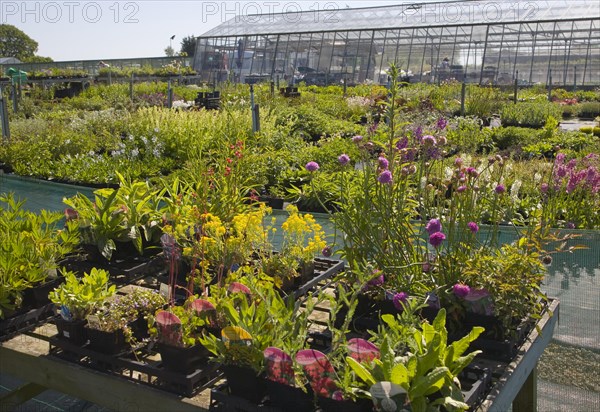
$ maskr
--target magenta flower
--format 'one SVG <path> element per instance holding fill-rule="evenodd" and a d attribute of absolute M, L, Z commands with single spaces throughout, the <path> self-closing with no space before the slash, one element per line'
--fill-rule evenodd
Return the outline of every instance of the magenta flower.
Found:
<path fill-rule="evenodd" d="M 377 179 L 379 183 L 386 184 L 388 184 L 392 182 L 392 173 L 388 170 L 384 170 L 378 177 Z"/>
<path fill-rule="evenodd" d="M 467 225 L 469 229 L 472 233 L 477 233 L 479 231 L 479 227 L 476 223 L 471 221 Z"/>
<path fill-rule="evenodd" d="M 459 298 L 465 298 L 470 292 L 470 287 L 467 285 L 460 283 L 453 285 L 453 294 Z"/>
<path fill-rule="evenodd" d="M 366 283 L 368 288 L 380 286 L 384 284 L 385 280 L 384 276 L 381 270 L 375 270 L 373 273 L 374 277 Z"/>
<path fill-rule="evenodd" d="M 378 159 L 379 167 L 384 170 L 388 169 L 389 165 L 389 161 L 384 156 L 380 156 Z"/>
<path fill-rule="evenodd" d="M 457 157 L 454 162 L 454 165 L 458 167 L 461 167 L 463 164 L 463 159 L 459 157 Z"/>
<path fill-rule="evenodd" d="M 339 163 L 343 166 L 344 166 L 348 164 L 350 160 L 349 156 L 346 154 L 341 154 L 338 158 Z"/>
<path fill-rule="evenodd" d="M 363 136 L 359 135 L 355 135 L 357 136 L 352 137 L 352 141 L 355 143 L 358 143 L 362 141 L 363 140 Z"/>
<path fill-rule="evenodd" d="M 431 235 L 437 232 L 441 232 L 442 228 L 441 221 L 438 219 L 431 219 L 426 225 L 425 229 L 426 229 L 429 235 Z"/>
<path fill-rule="evenodd" d="M 495 188 L 495 193 L 499 194 L 503 194 L 506 190 L 505 186 L 501 184 L 498 184 Z"/>
<path fill-rule="evenodd" d="M 469 167 L 466 169 L 466 173 L 471 176 L 473 177 L 477 177 L 478 175 L 478 170 L 473 167 Z"/>
<path fill-rule="evenodd" d="M 547 193 L 549 189 L 549 185 L 546 183 L 542 183 L 540 189 L 542 193 Z"/>
<path fill-rule="evenodd" d="M 324 257 L 328 257 L 332 256 L 332 247 L 330 246 L 325 246 L 322 250 L 322 254 Z"/>
<path fill-rule="evenodd" d="M 464 185 L 459 186 L 456 190 L 458 193 L 462 193 L 466 191 L 467 189 L 468 188 Z"/>
<path fill-rule="evenodd" d="M 441 232 L 436 232 L 432 234 L 431 234 L 429 238 L 429 243 L 436 248 L 439 247 L 446 238 L 445 234 Z"/>
<path fill-rule="evenodd" d="M 405 304 L 406 303 L 408 298 L 408 294 L 404 292 L 400 292 L 393 295 L 393 303 L 395 307 L 399 311 L 403 309 L 403 304 Z"/>
<path fill-rule="evenodd" d="M 311 161 L 312 162 L 308 162 L 305 166 L 306 170 L 310 172 L 314 172 L 318 170 L 319 169 L 319 165 L 317 162 Z"/>

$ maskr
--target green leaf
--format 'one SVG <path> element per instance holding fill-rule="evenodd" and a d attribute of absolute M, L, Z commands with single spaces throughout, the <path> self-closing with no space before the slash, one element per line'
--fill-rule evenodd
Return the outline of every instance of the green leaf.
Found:
<path fill-rule="evenodd" d="M 349 365 L 359 378 L 363 380 L 368 386 L 373 386 L 376 382 L 371 374 L 362 364 L 358 362 L 354 359 L 348 356 L 346 359 L 347 364 Z"/>

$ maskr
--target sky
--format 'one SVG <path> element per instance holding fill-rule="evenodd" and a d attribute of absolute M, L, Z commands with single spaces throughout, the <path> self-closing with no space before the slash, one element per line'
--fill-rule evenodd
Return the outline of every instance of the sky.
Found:
<path fill-rule="evenodd" d="M 41 1 L 0 0 L 0 23 L 15 26 L 39 43 L 37 55 L 50 57 L 56 61 L 93 60 L 165 56 L 164 49 L 171 45 L 176 51 L 180 50 L 182 39 L 190 35 L 199 36 L 232 17 L 260 13 L 295 11 L 309 12 L 317 10 L 333 10 L 351 7 L 380 6 L 397 4 L 403 1 L 356 1 L 352 0 L 330 1 L 275 0 L 237 1 L 195 1 L 139 0 L 135 1 L 69 0 Z"/>

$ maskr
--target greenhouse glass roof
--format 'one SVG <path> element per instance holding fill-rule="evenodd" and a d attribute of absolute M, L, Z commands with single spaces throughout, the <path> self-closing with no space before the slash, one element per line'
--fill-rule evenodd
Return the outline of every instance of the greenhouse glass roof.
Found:
<path fill-rule="evenodd" d="M 201 37 L 242 36 L 256 34 L 271 34 L 349 30 L 405 28 L 489 24 L 498 24 L 514 22 L 533 22 L 600 18 L 600 2 L 596 0 L 541 0 L 533 1 L 496 0 L 492 1 L 458 1 L 450 2 L 412 3 L 390 6 L 345 9 L 339 8 L 334 3 L 330 3 L 331 7 L 324 10 L 290 11 L 294 8 L 289 8 L 287 13 L 254 14 L 240 15 L 233 18 L 205 33 Z"/>

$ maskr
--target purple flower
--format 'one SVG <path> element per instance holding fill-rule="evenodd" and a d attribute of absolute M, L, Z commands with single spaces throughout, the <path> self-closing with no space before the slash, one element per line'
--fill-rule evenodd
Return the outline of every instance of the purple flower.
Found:
<path fill-rule="evenodd" d="M 442 228 L 441 221 L 438 219 L 433 218 L 435 219 L 432 219 L 427 223 L 425 228 L 429 234 L 430 235 L 437 232 L 441 232 Z"/>
<path fill-rule="evenodd" d="M 454 162 L 454 165 L 458 167 L 461 167 L 463 164 L 463 159 L 459 157 L 457 157 Z"/>
<path fill-rule="evenodd" d="M 469 229 L 472 233 L 477 233 L 479 231 L 479 227 L 476 223 L 471 221 L 467 225 Z"/>
<path fill-rule="evenodd" d="M 435 146 L 435 145 L 437 142 L 434 136 L 430 135 L 424 135 L 422 139 L 422 143 L 427 146 Z"/>
<path fill-rule="evenodd" d="M 576 225 L 572 222 L 567 222 L 566 224 L 566 228 L 569 229 L 575 229 Z"/>
<path fill-rule="evenodd" d="M 429 243 L 436 248 L 439 247 L 446 238 L 445 234 L 441 232 L 436 232 L 432 234 L 431 234 L 429 238 Z"/>
<path fill-rule="evenodd" d="M 352 141 L 355 143 L 358 143 L 362 141 L 363 140 L 363 136 L 359 135 L 355 135 L 357 136 L 352 137 Z"/>
<path fill-rule="evenodd" d="M 372 272 L 375 277 L 374 277 L 366 283 L 368 288 L 380 286 L 384 284 L 385 280 L 384 276 L 381 270 L 376 270 Z"/>
<path fill-rule="evenodd" d="M 403 309 L 403 304 L 405 304 L 406 303 L 408 298 L 408 294 L 404 292 L 400 292 L 393 295 L 393 303 L 395 307 L 399 311 Z"/>
<path fill-rule="evenodd" d="M 453 294 L 459 298 L 465 298 L 470 292 L 470 287 L 467 285 L 460 283 L 458 283 L 453 286 Z"/>
<path fill-rule="evenodd" d="M 330 257 L 332 254 L 332 247 L 330 246 L 325 246 L 322 250 L 322 255 L 325 257 Z"/>
<path fill-rule="evenodd" d="M 392 173 L 388 170 L 384 170 L 378 177 L 377 179 L 379 183 L 386 184 L 388 184 L 392 182 Z"/>
<path fill-rule="evenodd" d="M 306 170 L 310 172 L 314 172 L 318 170 L 319 169 L 319 165 L 317 162 L 311 161 L 312 162 L 308 162 L 305 166 Z"/>
<path fill-rule="evenodd" d="M 384 170 L 388 169 L 389 165 L 389 161 L 384 156 L 380 156 L 378 159 L 379 167 Z"/>
<path fill-rule="evenodd" d="M 339 163 L 343 166 L 344 166 L 348 164 L 350 160 L 349 156 L 346 154 L 341 154 L 338 158 Z"/>
<path fill-rule="evenodd" d="M 467 187 L 464 185 L 459 186 L 456 190 L 459 193 L 461 193 L 467 190 Z"/>
<path fill-rule="evenodd" d="M 473 177 L 477 177 L 479 173 L 478 172 L 474 167 L 469 167 L 466 169 L 466 173 L 471 176 Z"/>
<path fill-rule="evenodd" d="M 506 190 L 505 186 L 501 184 L 498 184 L 495 188 L 495 193 L 500 194 L 504 193 Z"/>
<path fill-rule="evenodd" d="M 546 183 L 542 183 L 540 189 L 542 193 L 547 193 L 549 188 L 549 185 Z"/>
<path fill-rule="evenodd" d="M 441 130 L 445 129 L 447 125 L 447 120 L 442 117 L 438 119 L 436 126 L 439 130 Z"/>
<path fill-rule="evenodd" d="M 419 141 L 422 139 L 423 135 L 423 131 L 421 126 L 418 126 L 415 130 L 414 132 L 415 138 L 418 142 Z"/>
<path fill-rule="evenodd" d="M 396 144 L 396 149 L 399 150 L 405 149 L 408 145 L 408 138 L 406 137 L 401 138 L 403 139 L 398 140 L 398 141 Z"/>

